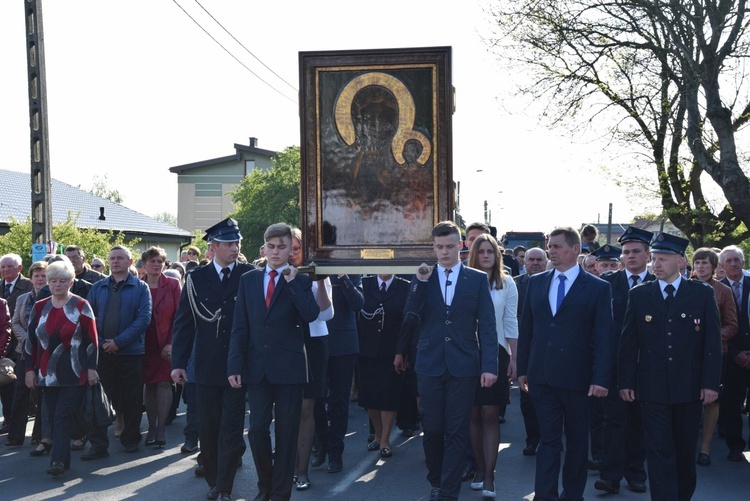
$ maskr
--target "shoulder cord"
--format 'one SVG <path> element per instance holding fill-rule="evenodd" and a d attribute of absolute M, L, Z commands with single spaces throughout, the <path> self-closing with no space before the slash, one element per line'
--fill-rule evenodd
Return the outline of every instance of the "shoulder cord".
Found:
<path fill-rule="evenodd" d="M 187 278 L 186 285 L 188 289 L 187 293 L 189 302 L 194 318 L 194 322 L 197 324 L 196 316 L 207 323 L 217 323 L 217 338 L 218 338 L 220 327 L 219 319 L 221 318 L 221 308 L 218 309 L 210 318 L 203 315 L 198 308 L 199 304 L 196 299 L 197 295 L 192 278 L 192 274 L 189 274 Z M 211 311 L 200 302 L 200 306 L 208 313 Z"/>
<path fill-rule="evenodd" d="M 361 316 L 367 320 L 373 320 L 376 316 L 380 315 L 381 317 L 380 321 L 381 325 L 381 330 L 383 326 L 385 318 L 385 312 L 383 307 L 381 306 L 372 313 L 366 312 L 364 309 L 360 310 Z"/>

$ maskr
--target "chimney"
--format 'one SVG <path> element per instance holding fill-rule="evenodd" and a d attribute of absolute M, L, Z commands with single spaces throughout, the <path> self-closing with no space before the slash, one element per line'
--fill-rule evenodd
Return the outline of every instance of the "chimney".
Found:
<path fill-rule="evenodd" d="M 257 142 L 259 140 L 255 137 L 250 137 L 249 140 L 249 146 L 253 148 L 257 148 Z"/>

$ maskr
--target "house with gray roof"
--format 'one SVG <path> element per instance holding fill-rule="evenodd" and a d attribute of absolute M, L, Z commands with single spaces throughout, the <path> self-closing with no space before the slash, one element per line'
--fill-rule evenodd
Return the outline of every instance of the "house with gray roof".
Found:
<path fill-rule="evenodd" d="M 203 231 L 236 210 L 230 196 L 245 176 L 257 168 L 266 171 L 272 167 L 272 158 L 277 157 L 277 152 L 258 148 L 256 137 L 249 137 L 249 145 L 234 144 L 235 153 L 232 155 L 190 163 L 169 168 L 170 172 L 178 175 L 178 226 L 191 230 L 199 229 Z"/>
<path fill-rule="evenodd" d="M 52 217 L 54 224 L 66 221 L 69 214 L 77 218 L 78 227 L 124 233 L 126 243 L 136 238 L 140 239 L 134 250 L 142 251 L 155 244 L 165 249 L 170 260 L 175 261 L 179 258 L 180 248 L 189 244 L 193 238 L 193 233 L 157 220 L 116 203 L 60 181 L 52 179 Z M 30 185 L 30 176 L 28 172 L 19 172 L 0 169 L 0 184 L 3 188 L 3 193 L 0 197 L 0 235 L 7 233 L 12 220 L 25 221 L 31 214 Z M 60 242 L 66 246 L 75 242 Z M 99 219 L 102 214 L 104 219 Z"/>

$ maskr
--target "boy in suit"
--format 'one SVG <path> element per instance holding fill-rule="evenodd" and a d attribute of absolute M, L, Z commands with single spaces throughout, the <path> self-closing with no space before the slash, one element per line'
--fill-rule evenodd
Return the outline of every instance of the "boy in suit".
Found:
<path fill-rule="evenodd" d="M 424 438 L 423 444 L 428 470 L 427 478 L 432 487 L 430 501 L 457 500 L 460 491 L 461 473 L 465 457 L 470 417 L 478 377 L 483 387 L 489 387 L 497 381 L 498 364 L 497 334 L 494 310 L 486 274 L 462 265 L 460 261 L 461 238 L 458 227 L 451 220 L 437 223 L 432 232 L 433 245 L 438 261 L 435 272 L 425 264 L 421 265 L 411 284 L 404 315 L 406 324 L 419 325 L 416 364 Z"/>
<path fill-rule="evenodd" d="M 302 401 L 308 370 L 304 346 L 304 326 L 317 319 L 320 309 L 312 293 L 312 280 L 306 275 L 299 275 L 297 269 L 288 263 L 292 244 L 292 229 L 283 222 L 268 227 L 264 235 L 267 262 L 265 268 L 251 271 L 241 278 L 236 304 L 229 348 L 227 373 L 230 385 L 238 390 L 247 385 L 250 410 L 249 440 L 258 476 L 259 493 L 255 500 L 287 500 L 291 496 Z M 273 405 L 275 405 L 275 459 L 272 453 L 270 427 Z"/>

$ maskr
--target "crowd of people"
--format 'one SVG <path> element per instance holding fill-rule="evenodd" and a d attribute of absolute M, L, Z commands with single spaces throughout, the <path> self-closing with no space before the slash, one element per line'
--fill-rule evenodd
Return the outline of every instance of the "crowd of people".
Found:
<path fill-rule="evenodd" d="M 268 227 L 257 259 L 250 264 L 242 254 L 238 223 L 229 217 L 206 230 L 207 253 L 190 245 L 173 265 L 162 248 L 150 247 L 135 261 L 128 247 L 114 245 L 105 261 L 95 258 L 87 264 L 85 250 L 75 245 L 30 266 L 25 279 L 21 257 L 11 253 L 0 258 L 0 353 L 15 361 L 16 382 L 0 388 L 7 448 L 25 444 L 28 414 L 35 415 L 31 456 L 49 456 L 48 474 L 58 477 L 71 467 L 71 451 L 89 448 L 79 459 L 89 462 L 109 456 L 110 429 L 127 453 L 166 446 L 165 426 L 171 422 L 181 397 L 187 404 L 182 454 L 200 450 L 196 471 L 208 484 L 207 499 L 231 500 L 235 474 L 246 448 L 242 433 L 249 408 L 248 440 L 258 479 L 257 500 L 283 500 L 314 486 L 309 470 L 322 467 L 334 474 L 344 470 L 344 444 L 351 398 L 367 410 L 372 430 L 364 447 L 386 460 L 394 455 L 391 438 L 394 428 L 411 437 L 421 426 L 431 501 L 458 499 L 464 481 L 484 499 L 496 499 L 495 470 L 505 407 L 510 404 L 510 383 L 517 379 L 526 434 L 525 456 L 536 456 L 535 500 L 582 499 L 589 470 L 599 470 L 595 489 L 617 494 L 623 481 L 632 492 L 650 492 L 652 499 L 690 499 L 696 486 L 696 465 L 710 466 L 710 443 L 716 427 L 727 442 L 729 461 L 744 461 L 743 409 L 750 384 L 750 281 L 741 247 L 697 248 L 688 264 L 686 239 L 629 227 L 615 245 L 598 245 L 591 229 L 555 228 L 545 247 L 503 249 L 486 225 L 475 222 L 462 234 L 454 222 L 439 222 L 431 232 L 435 263 L 422 263 L 411 277 L 388 274 L 312 276 L 302 273 L 301 231 L 279 222 Z M 87 387 L 101 384 L 118 417 L 113 425 L 85 426 L 80 404 Z M 702 417 L 703 439 L 696 455 Z M 140 429 L 145 409 L 147 428 Z"/>

